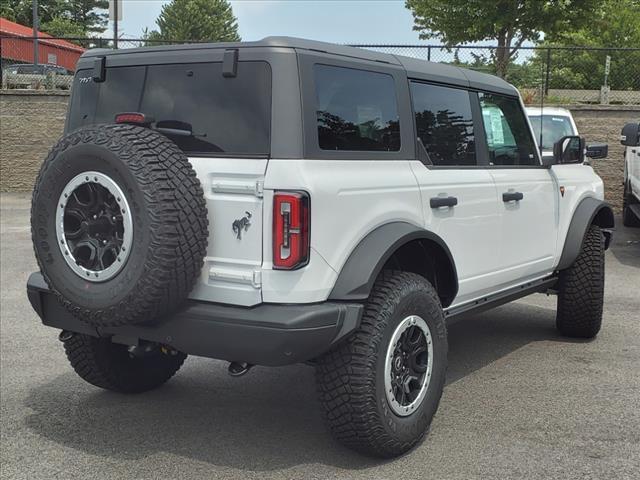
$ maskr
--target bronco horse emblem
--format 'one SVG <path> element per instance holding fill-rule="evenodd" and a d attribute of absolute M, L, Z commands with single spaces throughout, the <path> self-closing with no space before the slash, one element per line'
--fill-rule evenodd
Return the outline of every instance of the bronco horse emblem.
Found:
<path fill-rule="evenodd" d="M 250 212 L 246 211 L 245 213 L 246 215 L 240 219 L 236 219 L 233 223 L 232 226 L 233 231 L 237 239 L 242 240 L 242 230 L 247 231 L 251 225 L 251 221 L 252 215 Z"/>

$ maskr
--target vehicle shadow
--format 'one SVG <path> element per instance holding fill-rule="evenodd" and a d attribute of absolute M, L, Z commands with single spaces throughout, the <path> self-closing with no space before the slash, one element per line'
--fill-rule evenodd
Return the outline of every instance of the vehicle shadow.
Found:
<path fill-rule="evenodd" d="M 610 251 L 621 264 L 640 268 L 640 228 L 632 228 L 623 226 L 621 217 L 616 217 L 615 221 L 616 229 L 613 234 L 612 243 L 610 247 Z"/>
<path fill-rule="evenodd" d="M 94 455 L 120 460 L 137 460 L 162 452 L 216 465 L 252 471 L 271 471 L 308 463 L 318 463 L 350 469 L 364 469 L 381 463 L 353 453 L 335 443 L 322 424 L 315 392 L 313 369 L 305 365 L 277 368 L 256 368 L 244 377 L 235 380 L 226 374 L 226 363 L 191 358 L 175 379 L 156 391 L 134 396 L 124 396 L 91 388 L 70 372 L 32 390 L 25 404 L 34 412 L 26 418 L 26 424 L 33 432 L 61 445 Z M 554 309 L 517 303 L 459 321 L 449 327 L 450 348 L 449 385 L 532 342 L 547 340 L 565 341 L 554 330 Z"/>

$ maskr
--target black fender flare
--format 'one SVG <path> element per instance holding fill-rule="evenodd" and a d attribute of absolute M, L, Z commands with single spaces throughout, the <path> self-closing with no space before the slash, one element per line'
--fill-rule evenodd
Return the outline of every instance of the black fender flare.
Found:
<path fill-rule="evenodd" d="M 591 224 L 595 224 L 605 229 L 614 228 L 615 224 L 613 211 L 607 203 L 601 200 L 591 197 L 587 197 L 580 201 L 574 212 L 573 216 L 571 220 L 558 266 L 556 270 L 563 270 L 571 266 L 576 259 L 581 249 L 587 231 Z M 605 249 L 609 243 L 609 238 L 606 238 Z"/>
<path fill-rule="evenodd" d="M 378 275 L 391 256 L 401 247 L 409 242 L 416 240 L 428 240 L 437 244 L 447 256 L 451 269 L 450 273 L 455 283 L 452 289 L 451 301 L 458 292 L 458 281 L 455 263 L 448 247 L 442 238 L 434 233 L 406 222 L 391 222 L 376 228 L 364 237 L 351 253 L 341 270 L 328 299 L 345 301 L 366 300 Z"/>

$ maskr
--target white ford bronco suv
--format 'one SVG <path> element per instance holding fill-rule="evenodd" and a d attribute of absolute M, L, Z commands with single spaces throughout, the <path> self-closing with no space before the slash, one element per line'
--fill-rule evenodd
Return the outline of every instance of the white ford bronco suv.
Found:
<path fill-rule="evenodd" d="M 640 227 L 640 122 L 633 122 L 625 125 L 622 130 L 621 135 L 621 142 L 625 149 L 623 205 L 623 225 L 631 227 Z"/>
<path fill-rule="evenodd" d="M 71 364 L 80 377 L 96 386 L 123 393 L 143 392 L 162 385 L 178 370 L 188 354 L 227 360 L 231 375 L 243 374 L 253 365 L 277 366 L 306 361 L 316 367 L 319 397 L 329 429 L 342 443 L 367 454 L 391 458 L 410 449 L 424 437 L 441 399 L 447 364 L 447 320 L 538 292 L 558 293 L 556 326 L 564 336 L 593 338 L 601 328 L 605 253 L 614 223 L 612 210 L 603 201 L 603 182 L 585 162 L 585 141 L 572 135 L 555 143 L 553 160 L 542 162 L 517 89 L 495 77 L 442 64 L 300 39 L 270 37 L 259 42 L 158 47 L 119 51 L 91 50 L 78 61 L 64 136 L 45 158 L 32 196 L 32 238 L 40 270 L 28 279 L 28 298 L 45 325 L 57 328 Z"/>

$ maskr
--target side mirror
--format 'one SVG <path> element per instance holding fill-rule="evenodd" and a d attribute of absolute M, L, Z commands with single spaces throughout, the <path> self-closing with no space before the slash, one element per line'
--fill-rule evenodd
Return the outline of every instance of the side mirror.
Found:
<path fill-rule="evenodd" d="M 602 143 L 593 143 L 586 146 L 586 157 L 593 159 L 600 159 L 608 157 L 608 144 Z"/>
<path fill-rule="evenodd" d="M 621 144 L 625 146 L 640 146 L 640 123 L 627 123 L 623 128 L 621 134 Z"/>
<path fill-rule="evenodd" d="M 554 144 L 553 149 L 554 163 L 559 164 L 583 163 L 585 159 L 585 139 L 578 136 L 564 136 Z"/>

